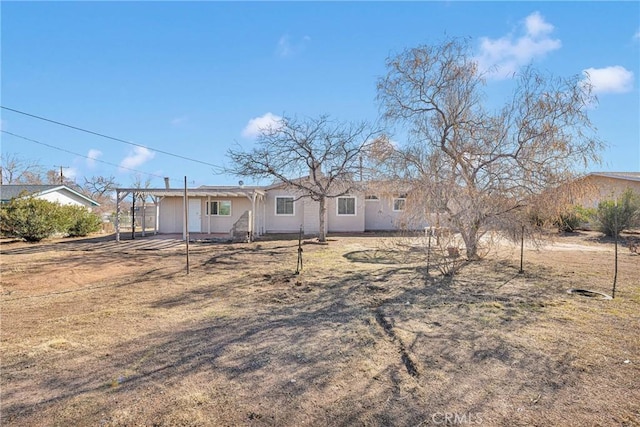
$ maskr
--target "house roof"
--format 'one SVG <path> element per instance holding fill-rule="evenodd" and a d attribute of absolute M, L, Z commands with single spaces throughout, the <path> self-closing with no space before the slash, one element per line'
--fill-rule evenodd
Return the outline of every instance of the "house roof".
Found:
<path fill-rule="evenodd" d="M 100 204 L 94 200 L 64 185 L 15 185 L 12 184 L 8 185 L 0 185 L 0 197 L 3 202 L 5 202 L 20 196 L 24 193 L 31 195 L 38 196 L 60 191 L 65 192 L 69 192 L 78 197 L 86 201 L 93 206 L 100 206 Z"/>
<path fill-rule="evenodd" d="M 633 181 L 640 181 L 640 172 L 595 172 L 588 174 L 591 176 L 601 176 L 616 179 L 626 180 Z"/>

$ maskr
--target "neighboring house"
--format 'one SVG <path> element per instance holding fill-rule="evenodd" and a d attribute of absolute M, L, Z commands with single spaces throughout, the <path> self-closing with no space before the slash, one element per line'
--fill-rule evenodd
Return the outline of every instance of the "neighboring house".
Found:
<path fill-rule="evenodd" d="M 182 233 L 184 239 L 186 232 L 184 219 L 186 208 L 189 233 L 225 234 L 240 240 L 268 233 L 297 233 L 301 227 L 307 235 L 319 232 L 319 204 L 295 189 L 288 188 L 284 183 L 269 186 L 201 186 L 197 188 L 187 189 L 187 205 L 183 189 L 143 189 L 157 207 L 155 231 L 161 233 Z M 370 194 L 360 190 L 335 198 L 328 198 L 326 203 L 327 209 L 326 227 L 328 232 L 362 232 L 372 230 L 396 230 L 402 227 L 401 217 L 404 210 L 405 198 Z M 117 211 L 121 212 L 120 203 L 141 189 L 122 188 L 117 190 Z M 119 241 L 119 224 L 116 224 L 116 237 Z"/>
<path fill-rule="evenodd" d="M 618 197 L 628 189 L 640 195 L 640 172 L 594 172 L 585 176 L 582 180 L 587 186 L 587 190 L 584 196 L 579 198 L 578 203 L 584 207 L 593 208 L 597 207 L 599 202 L 606 200 L 612 200 Z"/>
<path fill-rule="evenodd" d="M 98 202 L 64 185 L 1 185 L 0 190 L 1 204 L 9 203 L 13 199 L 19 197 L 28 196 L 52 202 L 56 202 L 62 205 L 70 205 L 85 206 L 90 212 L 92 208 L 100 206 Z"/>

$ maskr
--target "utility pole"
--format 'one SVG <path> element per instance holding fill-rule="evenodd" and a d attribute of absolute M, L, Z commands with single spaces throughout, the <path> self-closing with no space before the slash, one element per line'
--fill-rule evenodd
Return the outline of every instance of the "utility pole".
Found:
<path fill-rule="evenodd" d="M 54 164 L 54 168 L 60 167 L 60 184 L 62 185 L 64 182 L 63 169 L 71 168 L 69 166 L 65 166 L 59 165 L 61 166 L 55 165 Z"/>

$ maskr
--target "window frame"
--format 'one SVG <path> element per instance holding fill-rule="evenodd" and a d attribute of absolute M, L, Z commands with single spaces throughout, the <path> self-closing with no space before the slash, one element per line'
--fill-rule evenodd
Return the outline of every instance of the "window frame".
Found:
<path fill-rule="evenodd" d="M 205 200 L 205 216 L 215 216 L 228 217 L 232 216 L 232 200 L 212 200 L 210 202 Z M 220 208 L 222 203 L 228 203 L 229 209 L 229 214 L 220 214 Z M 216 213 L 212 213 L 213 210 L 212 207 L 214 203 L 216 206 Z"/>
<path fill-rule="evenodd" d="M 357 197 L 353 196 L 340 196 L 336 198 L 336 215 L 339 216 L 357 216 Z M 353 204 L 353 213 L 340 213 L 340 199 L 351 199 L 354 201 Z"/>
<path fill-rule="evenodd" d="M 278 196 L 275 196 L 275 206 L 274 208 L 276 217 L 277 216 L 295 216 L 295 210 L 296 212 L 295 203 L 295 197 L 291 196 L 282 195 Z M 290 213 L 278 213 L 278 199 L 290 199 L 292 208 Z"/>
<path fill-rule="evenodd" d="M 406 208 L 406 198 L 404 197 L 396 197 L 398 198 L 393 198 L 392 203 L 392 208 L 393 212 L 403 212 Z M 401 209 L 397 209 L 396 206 L 396 202 L 400 202 L 398 201 L 402 201 L 402 207 Z"/>

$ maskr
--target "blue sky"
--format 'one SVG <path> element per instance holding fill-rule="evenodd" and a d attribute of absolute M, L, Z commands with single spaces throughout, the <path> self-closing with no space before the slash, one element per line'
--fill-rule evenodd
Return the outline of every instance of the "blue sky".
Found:
<path fill-rule="evenodd" d="M 600 138 L 610 145 L 603 154 L 603 163 L 590 169 L 604 171 L 640 171 L 640 2 L 625 2 L 141 2 L 2 2 L 1 105 L 221 167 L 228 161 L 225 154 L 230 147 L 251 148 L 257 128 L 282 115 L 303 117 L 327 114 L 344 121 L 377 120 L 376 80 L 385 74 L 385 59 L 403 49 L 440 41 L 446 36 L 470 37 L 483 64 L 497 63 L 499 72 L 491 77 L 486 89 L 491 101 L 499 105 L 510 82 L 502 77 L 526 63 L 564 78 L 589 72 L 600 102 L 590 113 Z M 47 123 L 2 109 L 1 129 L 68 151 L 58 150 L 2 133 L 2 153 L 38 161 L 48 169 L 56 165 L 70 166 L 64 172 L 82 182 L 82 176 L 114 175 L 123 187 L 132 184 L 136 170 L 149 173 L 153 186 L 163 186 L 161 176 L 171 176 L 173 186 L 180 186 L 186 174 L 190 186 L 236 184 L 239 178 L 215 173 L 212 167 Z M 393 137 L 402 140 L 402 129 Z"/>

